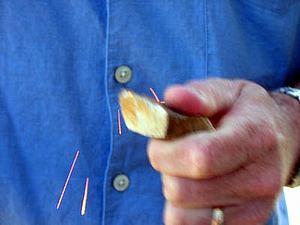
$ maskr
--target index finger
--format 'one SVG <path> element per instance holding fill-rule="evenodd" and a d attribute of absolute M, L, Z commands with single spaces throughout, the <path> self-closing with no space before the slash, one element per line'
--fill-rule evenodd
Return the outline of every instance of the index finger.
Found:
<path fill-rule="evenodd" d="M 259 125 L 247 121 L 239 122 L 225 126 L 214 132 L 206 133 L 197 133 L 178 139 L 170 141 L 158 140 L 150 140 L 148 147 L 148 153 L 151 164 L 154 168 L 162 173 L 174 176 L 178 176 L 197 179 L 205 179 L 226 174 L 235 170 L 247 163 L 264 154 L 266 150 L 274 147 L 275 141 L 271 139 L 271 129 L 261 129 Z"/>

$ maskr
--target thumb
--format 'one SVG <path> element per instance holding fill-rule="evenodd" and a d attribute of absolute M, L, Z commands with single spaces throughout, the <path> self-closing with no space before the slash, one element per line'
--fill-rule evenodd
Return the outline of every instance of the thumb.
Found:
<path fill-rule="evenodd" d="M 200 115 L 204 116 L 211 117 L 217 114 L 217 113 L 225 111 L 231 107 L 239 96 L 242 88 L 244 84 L 242 81 L 234 81 L 222 79 L 210 79 L 203 81 L 194 81 L 189 83 L 185 85 L 177 85 L 171 86 L 166 90 L 165 95 L 165 101 L 168 106 L 172 108 L 176 111 L 184 113 L 190 115 Z"/>

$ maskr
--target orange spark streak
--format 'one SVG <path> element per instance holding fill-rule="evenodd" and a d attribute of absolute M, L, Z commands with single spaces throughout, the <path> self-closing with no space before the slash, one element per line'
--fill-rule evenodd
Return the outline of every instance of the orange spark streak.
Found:
<path fill-rule="evenodd" d="M 84 194 L 82 202 L 81 215 L 84 216 L 86 211 L 87 198 L 88 194 L 89 181 L 89 177 L 87 177 L 86 180 Z"/>
<path fill-rule="evenodd" d="M 65 193 L 67 187 L 71 176 L 76 162 L 78 158 L 79 154 L 79 149 L 76 153 L 70 169 L 66 180 L 62 191 L 58 202 L 56 208 L 57 209 L 59 209 Z"/>

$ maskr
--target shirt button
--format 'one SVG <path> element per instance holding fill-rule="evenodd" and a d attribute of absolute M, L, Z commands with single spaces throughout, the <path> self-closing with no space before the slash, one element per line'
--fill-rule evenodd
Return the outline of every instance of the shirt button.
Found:
<path fill-rule="evenodd" d="M 113 181 L 113 186 L 117 191 L 122 192 L 126 190 L 127 189 L 128 189 L 130 181 L 129 180 L 128 176 L 127 176 L 123 174 L 120 174 L 116 176 Z"/>
<path fill-rule="evenodd" d="M 120 66 L 116 69 L 115 74 L 115 79 L 120 83 L 126 83 L 130 81 L 132 76 L 132 71 L 128 66 L 124 65 Z"/>

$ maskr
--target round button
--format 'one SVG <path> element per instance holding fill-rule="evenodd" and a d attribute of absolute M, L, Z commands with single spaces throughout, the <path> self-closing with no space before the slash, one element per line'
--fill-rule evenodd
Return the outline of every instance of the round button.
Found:
<path fill-rule="evenodd" d="M 120 83 L 125 83 L 129 82 L 132 76 L 132 71 L 128 66 L 124 65 L 120 66 L 116 69 L 115 74 L 115 79 Z"/>
<path fill-rule="evenodd" d="M 126 190 L 129 186 L 130 181 L 129 180 L 128 176 L 127 176 L 123 174 L 120 174 L 116 176 L 113 181 L 113 186 L 117 191 L 122 192 Z"/>

